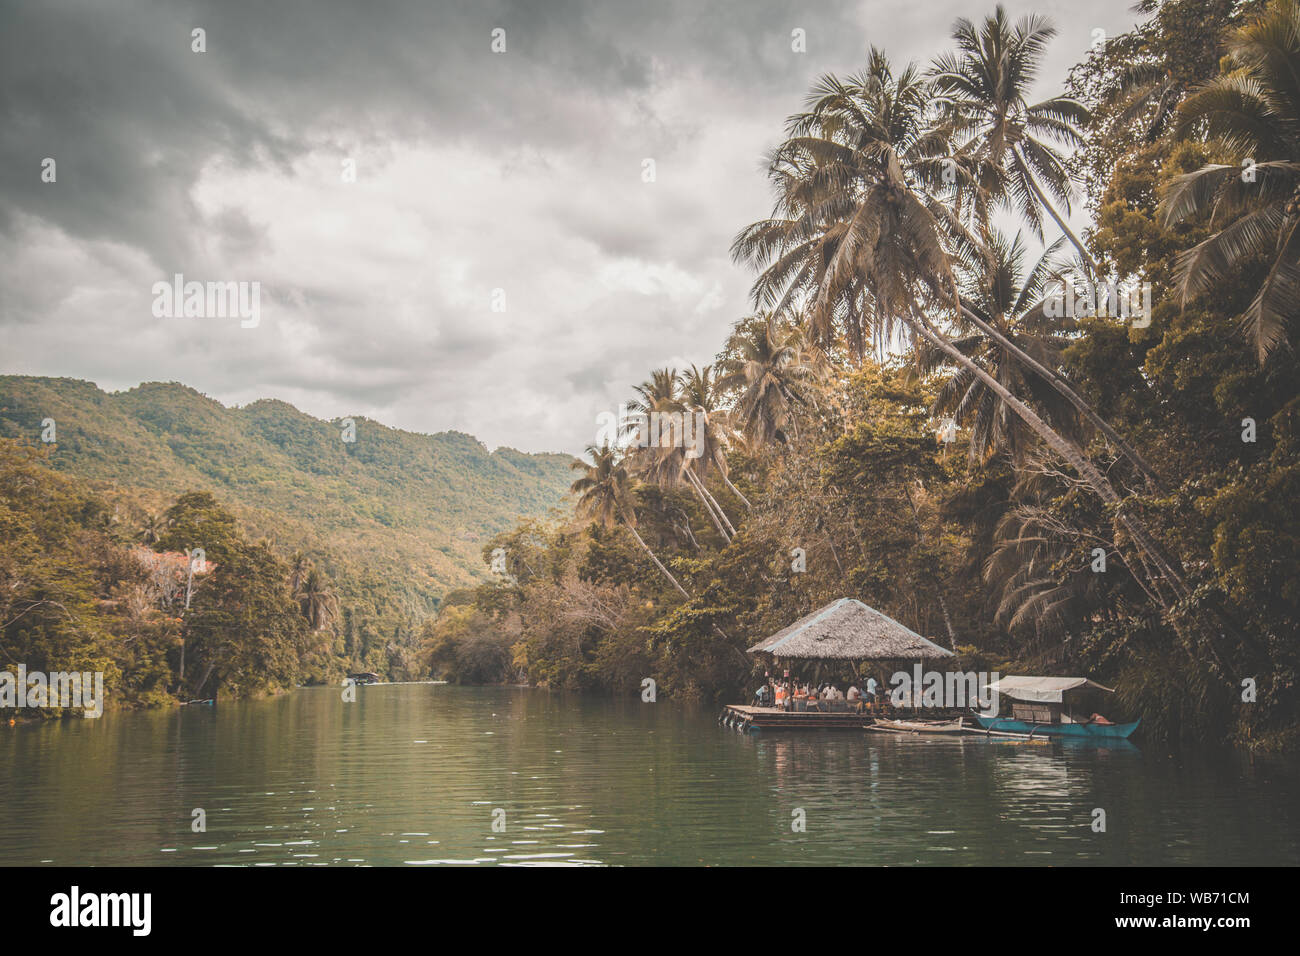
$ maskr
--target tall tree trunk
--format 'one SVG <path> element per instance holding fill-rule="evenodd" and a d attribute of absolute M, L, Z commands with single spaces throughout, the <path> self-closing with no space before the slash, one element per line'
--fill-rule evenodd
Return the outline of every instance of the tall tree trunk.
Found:
<path fill-rule="evenodd" d="M 835 547 L 833 539 L 829 532 L 823 530 L 822 534 L 829 546 L 831 551 L 842 581 L 847 581 L 846 575 L 842 564 L 839 558 L 837 550 Z"/>
<path fill-rule="evenodd" d="M 1095 261 L 1043 192 L 1036 180 L 1018 145 L 1011 149 L 1016 162 L 1017 169 L 1023 180 L 1078 252 L 1085 263 L 1091 275 L 1095 277 L 1098 271 Z"/>
<path fill-rule="evenodd" d="M 1145 140 L 1149 143 L 1154 143 L 1158 137 L 1161 127 L 1169 114 L 1176 99 L 1174 86 L 1171 80 L 1167 80 L 1165 88 L 1162 93 L 1155 112 L 1145 132 Z"/>
<path fill-rule="evenodd" d="M 702 549 L 696 537 L 690 524 L 689 516 L 683 511 L 682 514 L 682 528 L 679 530 L 684 530 L 693 548 L 696 552 L 700 552 Z"/>
<path fill-rule="evenodd" d="M 752 510 L 752 506 L 748 499 L 738 490 L 730 480 L 726 472 L 719 468 L 719 472 L 724 483 L 734 496 L 737 497 L 747 511 Z"/>
<path fill-rule="evenodd" d="M 958 640 L 957 635 L 945 597 L 941 588 L 936 590 L 937 599 L 940 606 L 942 615 L 949 638 L 952 649 L 956 651 L 958 644 Z"/>
<path fill-rule="evenodd" d="M 687 471 L 691 473 L 691 476 L 700 490 L 717 512 L 720 517 L 727 527 L 732 537 L 736 534 L 736 530 L 734 526 L 730 521 L 725 511 L 707 488 L 702 479 L 697 475 L 688 466 Z"/>
<path fill-rule="evenodd" d="M 624 524 L 656 567 L 681 595 L 685 599 L 690 600 L 691 596 L 661 562 L 640 536 L 635 527 L 625 517 Z M 748 666 L 752 666 L 752 662 L 731 643 L 729 636 L 714 622 L 711 627 L 714 632 L 726 642 L 730 650 L 734 653 Z"/>
<path fill-rule="evenodd" d="M 1129 533 L 1138 549 L 1146 553 L 1160 574 L 1178 596 L 1185 596 L 1186 588 L 1179 573 L 1175 572 L 1171 565 L 1142 523 L 1122 510 L 1120 497 L 1110 483 L 1080 449 L 1061 435 L 977 363 L 958 349 L 941 333 L 931 327 L 922 316 L 906 321 L 923 337 L 977 377 L 988 387 L 1047 444 L 1049 448 L 1070 465 L 1105 504 L 1113 507 L 1117 518 Z M 1166 599 L 1161 601 L 1162 611 L 1172 612 L 1172 603 Z"/>
<path fill-rule="evenodd" d="M 1043 364 L 1023 350 L 1011 339 L 966 304 L 959 295 L 955 297 L 961 313 L 987 336 L 1006 349 L 1069 402 L 1085 419 L 1096 427 L 1106 438 L 1143 476 L 1151 490 L 1159 490 L 1160 479 L 1154 470 L 1136 450 L 1083 398 L 1075 392 L 1067 378 L 1057 370 Z M 944 294 L 936 282 L 928 279 L 927 284 L 934 293 L 942 298 Z"/>
<path fill-rule="evenodd" d="M 625 516 L 624 525 L 631 533 L 637 542 L 656 567 L 673 586 L 685 599 L 690 600 L 691 596 L 661 562 L 640 536 L 636 529 Z M 714 622 L 711 627 L 714 632 L 723 639 L 731 651 L 749 667 L 753 664 L 735 645 L 730 643 L 730 637 Z"/>
<path fill-rule="evenodd" d="M 689 600 L 690 596 L 676 579 L 661 562 L 640 536 L 635 527 L 625 518 L 624 524 L 647 555 L 658 569 L 682 596 Z"/>
<path fill-rule="evenodd" d="M 690 469 L 683 469 L 688 483 L 706 511 L 726 544 L 731 543 L 731 537 L 723 526 L 718 516 L 701 490 L 699 485 Z"/>
<path fill-rule="evenodd" d="M 208 680 L 216 667 L 216 663 L 209 663 L 206 668 L 201 679 L 194 688 L 195 693 L 201 693 Z"/>
<path fill-rule="evenodd" d="M 1102 418 L 1089 403 L 1074 391 L 1067 378 L 1056 370 L 1044 365 L 1028 354 L 1003 333 L 964 303 L 959 301 L 962 314 L 990 338 L 1005 348 L 1062 396 L 1106 437 L 1109 442 L 1138 469 L 1153 490 L 1157 490 L 1159 486 L 1159 477 L 1145 459 Z"/>

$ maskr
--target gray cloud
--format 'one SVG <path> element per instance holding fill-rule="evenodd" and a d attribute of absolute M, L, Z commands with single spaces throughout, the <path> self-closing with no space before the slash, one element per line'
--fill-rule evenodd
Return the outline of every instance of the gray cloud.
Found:
<path fill-rule="evenodd" d="M 727 258 L 731 237 L 771 206 L 760 162 L 818 74 L 857 69 L 869 44 L 884 46 L 898 62 L 943 50 L 953 17 L 984 15 L 992 3 L 673 1 L 655 3 L 504 0 L 335 2 L 0 0 L 0 371 L 79 376 L 116 389 L 145 380 L 181 380 L 228 402 L 278 396 L 323 417 L 360 413 L 418 431 L 454 428 L 527 450 L 578 450 L 594 436 L 596 414 L 615 405 L 648 370 L 672 361 L 709 361 L 732 322 L 746 311 L 749 276 Z M 253 331 L 217 320 L 158 320 L 150 313 L 150 286 L 176 272 L 193 279 L 258 280 L 264 288 L 263 324 Z M 1094 26 L 1118 33 L 1132 22 L 1127 0 L 1087 8 L 1052 0 L 1032 5 L 1062 27 L 1043 86 L 1049 90 L 1087 49 Z M 790 30 L 807 31 L 807 55 L 790 52 Z M 39 181 L 41 160 L 58 161 L 58 183 Z M 190 52 L 190 30 L 206 29 L 207 53 Z M 507 53 L 491 53 L 490 32 L 506 29 Z M 340 182 L 343 159 L 357 162 L 357 183 Z M 504 314 L 489 309 L 498 287 L 510 302 Z M 656 182 L 640 180 L 645 158 L 655 159 Z"/>

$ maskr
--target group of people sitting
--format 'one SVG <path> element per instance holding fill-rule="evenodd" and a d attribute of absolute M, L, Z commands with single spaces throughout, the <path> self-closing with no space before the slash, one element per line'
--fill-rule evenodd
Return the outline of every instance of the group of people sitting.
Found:
<path fill-rule="evenodd" d="M 754 700 L 757 706 L 774 706 L 784 711 L 797 710 L 845 709 L 859 713 L 875 710 L 878 700 L 877 683 L 873 677 L 865 681 L 865 690 L 858 687 L 856 682 L 850 681 L 847 690 L 841 690 L 835 683 L 827 682 L 817 685 L 807 682 L 790 681 L 789 679 L 769 680 L 757 689 Z M 831 703 L 843 701 L 845 706 Z"/>

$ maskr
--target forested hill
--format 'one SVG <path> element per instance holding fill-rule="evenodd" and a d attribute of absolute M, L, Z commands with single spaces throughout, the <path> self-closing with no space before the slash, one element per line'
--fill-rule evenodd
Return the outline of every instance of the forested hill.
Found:
<path fill-rule="evenodd" d="M 104 488 L 126 489 L 147 508 L 164 509 L 180 492 L 208 489 L 243 520 L 253 534 L 270 539 L 281 551 L 300 550 L 324 557 L 326 565 L 355 565 L 405 593 L 431 598 L 486 577 L 482 547 L 494 535 L 564 503 L 571 478 L 569 457 L 557 454 L 525 454 L 505 447 L 491 453 L 472 436 L 452 431 L 428 435 L 394 429 L 364 418 L 355 417 L 355 441 L 345 441 L 343 423 L 318 420 L 279 400 L 265 400 L 230 408 L 180 383 L 146 383 L 124 392 L 106 393 L 90 382 L 63 378 L 0 375 L 0 436 L 41 443 L 44 419 L 55 422 L 54 467 Z"/>

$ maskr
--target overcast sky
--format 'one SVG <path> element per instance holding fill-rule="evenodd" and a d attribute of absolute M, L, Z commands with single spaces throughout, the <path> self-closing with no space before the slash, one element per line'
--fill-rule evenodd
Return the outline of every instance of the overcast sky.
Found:
<path fill-rule="evenodd" d="M 598 414 L 614 409 L 654 367 L 710 362 L 734 320 L 748 312 L 751 275 L 728 258 L 734 233 L 772 209 L 761 161 L 819 73 L 857 70 L 870 43 L 883 47 L 897 64 L 944 50 L 953 18 L 990 13 L 993 5 L 959 0 L 874 0 L 870 2 L 473 0 L 209 2 L 0 0 L 0 372 L 86 378 L 112 391 L 147 381 L 181 381 L 229 405 L 276 397 L 322 418 L 361 414 L 414 431 L 463 430 L 494 446 L 577 453 L 596 436 Z M 1132 26 L 1131 0 L 1084 2 L 1007 3 L 1009 13 L 1042 12 L 1059 27 L 1040 92 L 1052 92 L 1102 28 L 1112 35 Z M 155 318 L 153 284 L 177 273 L 189 280 L 261 282 L 261 324 L 242 329 L 238 318 Z M 806 54 L 790 49 L 794 28 L 806 30 Z M 193 28 L 206 31 L 206 52 L 192 52 Z M 55 159 L 56 182 L 41 182 L 45 158 Z M 505 30 L 505 53 L 492 52 L 494 29 Z M 642 181 L 645 159 L 654 159 L 655 182 Z M 495 289 L 504 290 L 505 312 L 492 311 Z M 356 182 L 344 182 L 344 160 L 355 162 Z"/>

